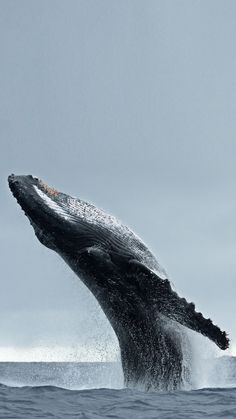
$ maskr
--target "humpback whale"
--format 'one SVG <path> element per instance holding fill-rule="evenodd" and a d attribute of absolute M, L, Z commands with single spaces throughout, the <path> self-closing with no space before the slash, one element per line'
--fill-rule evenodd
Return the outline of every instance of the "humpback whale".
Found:
<path fill-rule="evenodd" d="M 189 368 L 186 364 L 186 349 L 189 345 L 187 329 L 191 329 L 207 337 L 224 351 L 229 345 L 227 334 L 200 313 L 195 310 L 195 305 L 180 297 L 172 288 L 167 275 L 153 254 L 134 232 L 115 218 L 91 204 L 58 191 L 32 175 L 18 176 L 11 174 L 8 179 L 10 189 L 28 218 L 40 243 L 57 252 L 86 285 L 98 301 L 110 322 L 118 339 L 125 382 L 126 386 L 135 385 L 148 389 L 160 389 L 169 390 L 181 388 L 184 380 L 189 379 Z"/>

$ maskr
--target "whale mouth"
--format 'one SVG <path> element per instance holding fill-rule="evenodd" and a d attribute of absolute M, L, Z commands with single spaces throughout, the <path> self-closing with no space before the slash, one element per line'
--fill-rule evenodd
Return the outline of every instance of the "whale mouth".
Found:
<path fill-rule="evenodd" d="M 41 180 L 31 175 L 17 175 L 11 174 L 8 178 L 9 187 L 13 195 L 16 199 L 21 208 L 29 220 L 40 242 L 50 248 L 49 244 L 51 241 L 51 235 L 60 220 L 60 224 L 68 220 L 70 217 L 63 206 L 64 194 L 49 186 Z"/>
<path fill-rule="evenodd" d="M 27 201 L 29 196 L 34 194 L 33 188 L 37 190 L 41 190 L 41 192 L 45 194 L 49 197 L 56 197 L 59 195 L 59 191 L 51 187 L 38 178 L 31 175 L 17 175 L 11 174 L 8 179 L 9 186 L 14 196 L 17 200 L 19 204 L 24 206 L 25 199 L 24 198 L 27 194 Z"/>
<path fill-rule="evenodd" d="M 11 174 L 8 178 L 9 187 L 13 195 L 24 212 L 26 216 L 36 222 L 37 216 L 41 215 L 54 216 L 63 216 L 65 220 L 69 217 L 66 211 L 62 206 L 64 194 L 51 187 L 38 178 L 31 175 L 17 175 Z"/>
<path fill-rule="evenodd" d="M 41 180 L 31 175 L 17 175 L 11 174 L 8 178 L 9 187 L 11 191 L 33 228 L 36 236 L 41 243 L 52 250 L 57 250 L 57 241 L 58 237 L 64 237 L 65 230 L 67 230 L 73 225 L 74 221 L 67 209 L 66 205 L 67 199 L 66 195 L 49 186 Z"/>

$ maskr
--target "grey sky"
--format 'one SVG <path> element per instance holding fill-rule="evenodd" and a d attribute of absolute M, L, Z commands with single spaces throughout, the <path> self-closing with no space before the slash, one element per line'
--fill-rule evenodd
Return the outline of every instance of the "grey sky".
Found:
<path fill-rule="evenodd" d="M 105 347 L 108 339 L 115 340 L 108 324 L 90 295 L 58 257 L 38 243 L 30 225 L 8 190 L 6 178 L 11 173 L 36 175 L 62 191 L 84 198 L 109 211 L 133 228 L 153 250 L 169 274 L 178 292 L 196 303 L 197 308 L 230 333 L 232 340 L 236 345 L 235 307 L 236 277 L 236 208 L 235 189 L 236 167 L 236 5 L 235 1 L 200 0 L 144 1 L 134 0 L 34 1 L 0 0 L 0 118 L 1 236 L 0 348 L 6 346 L 16 347 L 52 344 L 65 346 L 88 342 Z"/>

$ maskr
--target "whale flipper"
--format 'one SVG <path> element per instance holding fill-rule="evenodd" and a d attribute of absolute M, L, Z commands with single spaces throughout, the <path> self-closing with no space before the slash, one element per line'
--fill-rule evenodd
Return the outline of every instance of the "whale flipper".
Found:
<path fill-rule="evenodd" d="M 145 265 L 135 260 L 131 260 L 129 264 L 132 272 L 139 281 L 142 291 L 145 295 L 146 300 L 150 300 L 157 310 L 169 318 L 176 321 L 186 327 L 204 335 L 214 342 L 219 348 L 224 350 L 229 347 L 229 340 L 226 333 L 221 331 L 219 327 L 213 324 L 212 319 L 207 319 L 200 313 L 196 311 L 194 303 L 188 303 L 185 298 L 181 298 L 171 287 L 170 281 L 167 279 L 162 279 L 155 273 Z"/>
<path fill-rule="evenodd" d="M 133 293 L 133 300 L 139 298 L 140 304 L 145 304 L 147 311 L 153 310 L 153 316 L 160 313 L 186 327 L 207 337 L 215 343 L 219 348 L 224 350 L 228 348 L 229 344 L 229 340 L 225 332 L 222 332 L 218 326 L 214 325 L 211 319 L 207 319 L 200 313 L 195 310 L 195 306 L 193 302 L 188 303 L 185 298 L 181 298 L 172 288 L 169 280 L 160 278 L 157 274 L 144 264 L 134 259 L 128 260 L 124 260 L 117 254 L 106 251 L 96 246 L 83 249 L 80 255 L 80 263 L 83 263 L 83 269 L 86 269 L 86 264 L 94 267 L 94 275 L 97 271 L 101 272 L 100 277 L 101 283 L 103 277 L 109 275 L 111 281 L 114 276 L 114 272 L 118 271 L 120 276 L 125 275 L 127 282 L 127 288 L 126 293 Z"/>

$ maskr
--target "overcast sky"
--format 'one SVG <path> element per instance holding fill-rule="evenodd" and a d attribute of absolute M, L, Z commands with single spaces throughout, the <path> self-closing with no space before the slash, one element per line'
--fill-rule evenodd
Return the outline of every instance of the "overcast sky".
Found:
<path fill-rule="evenodd" d="M 196 307 L 230 333 L 231 341 L 236 344 L 235 304 L 236 284 L 236 194 L 236 2 L 228 0 L 116 1 L 106 0 L 62 1 L 0 0 L 0 144 L 1 230 L 0 359 L 18 359 L 20 351 L 31 351 L 40 347 L 45 358 L 46 347 L 62 348 L 61 352 L 81 360 L 91 348 L 91 358 L 98 359 L 104 348 L 117 347 L 114 334 L 94 299 L 59 257 L 38 242 L 28 221 L 8 190 L 7 177 L 10 173 L 35 175 L 60 190 L 90 201 L 115 215 L 135 230 L 151 248 L 167 271 L 178 292 L 196 303 Z"/>

